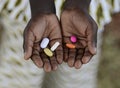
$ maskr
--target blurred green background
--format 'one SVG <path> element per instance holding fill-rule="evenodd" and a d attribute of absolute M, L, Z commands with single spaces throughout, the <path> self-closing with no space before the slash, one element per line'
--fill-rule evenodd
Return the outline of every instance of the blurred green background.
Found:
<path fill-rule="evenodd" d="M 112 15 L 112 21 L 108 24 L 106 24 L 104 30 L 103 35 L 103 39 L 101 49 L 101 53 L 99 66 L 98 71 L 98 88 L 120 88 L 120 82 L 119 84 L 120 80 L 120 12 L 118 13 L 116 13 Z"/>

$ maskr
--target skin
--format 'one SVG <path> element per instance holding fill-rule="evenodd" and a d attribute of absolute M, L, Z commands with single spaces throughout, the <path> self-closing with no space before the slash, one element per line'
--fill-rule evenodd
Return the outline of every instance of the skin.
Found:
<path fill-rule="evenodd" d="M 58 64 L 61 64 L 63 60 L 63 52 L 64 54 L 64 61 L 67 62 L 70 67 L 74 67 L 73 66 L 77 69 L 78 69 L 84 64 L 88 63 L 92 57 L 96 54 L 97 32 L 97 25 L 88 12 L 88 8 L 91 0 L 66 0 L 65 5 L 64 3 L 64 8 L 61 14 L 61 19 L 60 24 L 55 14 L 55 11 L 54 0 L 50 0 L 42 1 L 44 0 L 39 0 L 39 2 L 41 5 L 38 4 L 38 1 L 30 0 L 31 7 L 31 11 L 32 17 L 24 31 L 24 50 L 25 54 L 24 57 L 27 61 L 30 57 L 37 67 L 41 68 L 43 67 L 46 72 L 49 72 L 57 69 Z M 46 37 L 50 39 L 50 42 L 48 48 L 49 48 L 57 41 L 61 43 L 61 44 L 56 50 L 53 57 L 47 57 L 43 51 L 44 50 L 40 48 L 40 43 L 42 40 L 42 39 Z M 76 48 L 74 49 L 68 49 L 65 44 L 67 43 L 71 43 L 70 38 L 71 35 L 75 35 L 77 38 L 77 43 L 75 43 Z M 62 33 L 61 35 L 61 30 L 60 25 L 62 28 Z M 62 48 L 63 46 L 64 50 Z M 63 38 L 63 42 L 62 40 Z"/>
<path fill-rule="evenodd" d="M 37 15 L 32 17 L 29 22 L 25 29 L 24 34 L 24 49 L 25 53 L 24 57 L 27 61 L 30 57 L 33 62 L 34 62 L 36 66 L 40 68 L 43 67 L 46 72 L 51 72 L 49 71 L 56 70 L 59 63 L 60 64 L 61 64 L 63 60 L 63 56 L 62 41 L 61 31 L 58 19 L 55 14 L 51 14 L 53 13 L 49 14 L 37 14 Z M 46 37 L 50 39 L 50 44 L 49 42 L 48 48 L 50 49 L 51 46 L 56 42 L 57 42 L 57 41 L 61 43 L 59 47 L 55 50 L 54 55 L 55 56 L 49 57 L 42 51 L 44 50 L 40 48 L 40 42 L 41 42 L 43 38 L 45 38 Z"/>
<path fill-rule="evenodd" d="M 94 55 L 96 54 L 96 50 L 97 36 L 97 24 L 95 22 L 86 10 L 76 8 L 68 9 L 69 8 L 62 10 L 61 19 L 61 24 L 63 37 L 64 55 L 64 61 L 67 62 L 70 67 L 76 67 L 74 68 L 78 69 L 83 65 L 81 64 L 85 64 L 88 63 L 93 56 Z M 74 35 L 77 37 L 77 42 L 75 44 L 76 48 L 75 49 L 71 49 L 67 48 L 65 44 L 68 43 L 73 43 L 70 40 L 70 36 L 71 36 Z"/>

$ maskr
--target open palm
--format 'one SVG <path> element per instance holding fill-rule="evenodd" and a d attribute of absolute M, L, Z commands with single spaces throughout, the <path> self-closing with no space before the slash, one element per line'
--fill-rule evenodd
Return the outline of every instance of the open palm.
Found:
<path fill-rule="evenodd" d="M 46 72 L 50 72 L 51 70 L 55 70 L 57 69 L 57 65 L 62 63 L 63 58 L 62 45 L 62 39 L 60 26 L 57 18 L 56 15 L 52 14 L 38 14 L 37 16 L 33 17 L 32 17 L 27 26 L 25 29 L 24 34 L 24 47 L 25 55 L 25 59 L 27 59 L 31 58 L 32 60 L 36 65 L 36 66 L 40 67 L 44 67 L 44 69 Z M 49 38 L 50 40 L 50 42 L 48 46 L 49 48 L 56 42 L 60 42 L 60 46 L 56 49 L 53 56 L 52 57 L 48 57 L 43 51 L 40 46 L 40 42 L 41 42 L 43 38 Z"/>
<path fill-rule="evenodd" d="M 67 62 L 70 67 L 74 67 L 73 66 L 78 69 L 79 68 L 84 64 L 88 62 L 89 62 L 89 61 L 96 52 L 97 35 L 97 26 L 95 22 L 90 15 L 86 12 L 82 10 L 78 9 L 66 9 L 68 10 L 64 10 L 61 15 L 61 23 L 63 36 L 64 44 L 63 42 L 64 50 L 64 61 Z M 73 35 L 77 37 L 77 42 L 73 44 L 77 47 L 73 49 L 71 49 L 66 47 L 66 43 L 73 43 L 70 41 L 70 37 Z"/>

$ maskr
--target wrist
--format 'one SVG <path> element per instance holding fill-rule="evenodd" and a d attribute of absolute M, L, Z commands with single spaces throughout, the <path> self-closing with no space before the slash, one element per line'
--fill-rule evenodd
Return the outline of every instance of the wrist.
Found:
<path fill-rule="evenodd" d="M 54 0 L 29 0 L 30 1 L 31 13 L 32 17 L 33 16 L 37 14 L 44 13 L 56 13 L 55 8 Z"/>
<path fill-rule="evenodd" d="M 66 0 L 63 6 L 63 9 L 76 9 L 74 8 L 81 9 L 87 11 L 88 11 L 91 0 Z"/>

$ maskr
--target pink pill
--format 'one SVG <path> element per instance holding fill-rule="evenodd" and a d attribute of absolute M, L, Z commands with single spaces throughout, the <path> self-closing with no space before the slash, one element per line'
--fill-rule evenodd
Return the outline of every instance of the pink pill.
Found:
<path fill-rule="evenodd" d="M 70 37 L 71 42 L 76 43 L 77 41 L 76 35 L 75 37 L 74 35 Z"/>

